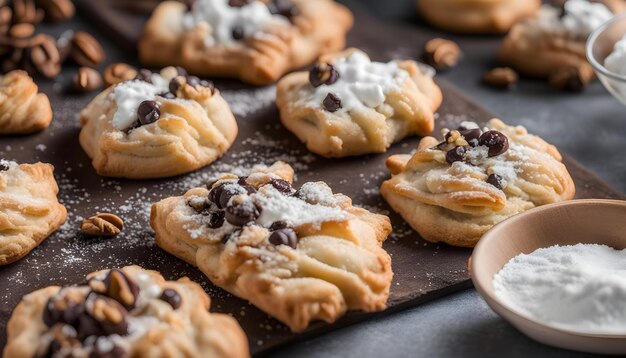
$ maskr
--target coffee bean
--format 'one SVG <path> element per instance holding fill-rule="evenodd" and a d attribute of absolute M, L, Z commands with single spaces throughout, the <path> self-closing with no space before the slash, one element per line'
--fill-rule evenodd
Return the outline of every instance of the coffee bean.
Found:
<path fill-rule="evenodd" d="M 478 140 L 478 139 L 482 133 L 482 132 L 479 128 L 467 129 L 463 128 L 459 128 L 458 130 L 461 135 L 465 138 L 465 140 L 469 142 L 473 140 Z"/>
<path fill-rule="evenodd" d="M 231 224 L 235 226 L 243 226 L 249 223 L 255 221 L 259 217 L 260 213 L 257 207 L 252 201 L 248 200 L 240 203 L 236 203 L 226 208 L 225 213 L 226 220 Z"/>
<path fill-rule="evenodd" d="M 30 53 L 28 56 L 34 67 L 38 72 L 47 77 L 50 78 L 56 77 L 61 71 L 61 57 L 54 38 L 44 34 L 38 34 L 33 40 L 33 45 L 30 49 Z"/>
<path fill-rule="evenodd" d="M 2 162 L 0 162 L 0 172 L 9 170 L 10 169 L 9 165 Z"/>
<path fill-rule="evenodd" d="M 509 146 L 508 138 L 502 133 L 494 130 L 490 130 L 482 134 L 479 138 L 479 145 L 488 147 L 488 156 L 493 157 L 504 153 L 508 150 Z"/>
<path fill-rule="evenodd" d="M 96 67 L 104 61 L 106 56 L 104 50 L 98 41 L 91 35 L 82 31 L 76 32 L 72 41 L 72 46 L 71 55 L 75 62 L 83 66 Z"/>
<path fill-rule="evenodd" d="M 93 68 L 82 66 L 84 67 L 80 67 L 73 80 L 73 85 L 75 90 L 81 92 L 87 92 L 92 91 L 102 86 L 102 78 L 99 72 Z"/>
<path fill-rule="evenodd" d="M 275 189 L 284 194 L 292 194 L 294 190 L 290 183 L 288 181 L 281 179 L 273 179 L 268 182 L 268 184 L 274 187 Z"/>
<path fill-rule="evenodd" d="M 289 228 L 284 228 L 286 229 L 282 229 L 272 232 L 269 238 L 269 242 L 275 245 L 286 245 L 296 249 L 298 241 L 298 238 L 296 233 L 293 229 Z"/>
<path fill-rule="evenodd" d="M 32 36 L 35 32 L 35 28 L 32 24 L 28 23 L 19 23 L 21 24 L 16 24 L 11 27 L 9 31 L 9 36 L 13 38 L 22 39 L 28 38 Z"/>
<path fill-rule="evenodd" d="M 136 78 L 138 74 L 137 70 L 133 67 L 127 64 L 123 63 L 114 63 L 106 68 L 103 75 L 105 85 L 110 86 L 122 82 L 128 81 Z"/>
<path fill-rule="evenodd" d="M 174 310 L 178 309 L 181 306 L 182 302 L 182 298 L 176 290 L 169 288 L 165 288 L 162 292 L 160 299 L 170 304 Z"/>
<path fill-rule="evenodd" d="M 290 227 L 288 223 L 285 221 L 277 221 L 273 223 L 272 224 L 269 228 L 270 231 L 275 231 L 283 229 L 288 228 Z"/>
<path fill-rule="evenodd" d="M 234 40 L 241 40 L 245 37 L 245 33 L 243 27 L 239 26 L 235 26 L 232 30 L 232 36 Z"/>
<path fill-rule="evenodd" d="M 446 153 L 446 161 L 451 164 L 458 161 L 462 161 L 464 160 L 464 156 L 466 152 L 466 148 L 461 146 L 453 148 Z"/>
<path fill-rule="evenodd" d="M 225 219 L 225 213 L 222 209 L 218 211 L 210 212 L 209 216 L 209 220 L 208 227 L 212 229 L 216 229 L 222 227 L 224 223 Z"/>
<path fill-rule="evenodd" d="M 324 84 L 331 85 L 335 83 L 339 78 L 339 74 L 334 67 L 330 64 L 317 64 L 309 71 L 309 81 L 314 87 L 318 87 Z"/>
<path fill-rule="evenodd" d="M 150 83 L 152 83 L 152 77 L 153 73 L 149 70 L 145 69 L 140 69 L 138 72 L 136 77 L 135 78 L 135 79 Z"/>
<path fill-rule="evenodd" d="M 45 19 L 50 22 L 59 22 L 66 21 L 72 18 L 75 12 L 75 8 L 71 0 L 36 0 L 37 5 L 42 9 L 45 14 Z"/>
<path fill-rule="evenodd" d="M 326 97 L 323 102 L 323 104 L 326 110 L 330 112 L 335 112 L 341 108 L 342 108 L 341 101 L 339 97 L 332 93 L 329 93 Z"/>
<path fill-rule="evenodd" d="M 169 90 L 171 93 L 176 95 L 178 91 L 178 90 L 182 85 L 182 78 L 178 77 L 176 77 L 172 79 L 169 84 Z"/>
<path fill-rule="evenodd" d="M 157 101 L 150 100 L 141 102 L 139 106 L 137 113 L 138 119 L 142 125 L 150 124 L 156 122 L 160 117 L 160 106 Z"/>
<path fill-rule="evenodd" d="M 504 180 L 500 175 L 494 174 L 490 174 L 487 179 L 486 181 L 490 184 L 499 189 L 501 189 L 503 188 Z"/>

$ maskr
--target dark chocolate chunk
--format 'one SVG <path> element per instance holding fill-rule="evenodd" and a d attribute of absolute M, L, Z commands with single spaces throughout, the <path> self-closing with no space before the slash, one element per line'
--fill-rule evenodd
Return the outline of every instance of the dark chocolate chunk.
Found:
<path fill-rule="evenodd" d="M 274 231 L 284 229 L 290 227 L 289 224 L 285 221 L 277 221 L 273 223 L 272 224 L 269 228 L 270 231 Z"/>
<path fill-rule="evenodd" d="M 176 66 L 177 74 L 180 76 L 186 76 L 188 75 L 188 71 L 184 68 L 179 66 Z"/>
<path fill-rule="evenodd" d="M 115 334 L 122 335 L 128 334 L 127 310 L 119 303 L 115 300 L 92 292 L 87 297 L 85 304 L 85 315 L 80 316 L 78 333 L 83 337 L 87 337 L 93 335 L 99 336 Z"/>
<path fill-rule="evenodd" d="M 283 179 L 273 179 L 268 182 L 268 184 L 272 186 L 281 193 L 290 195 L 292 194 L 294 190 L 290 183 L 287 181 Z"/>
<path fill-rule="evenodd" d="M 286 245 L 291 247 L 294 249 L 297 247 L 298 239 L 296 232 L 290 228 L 285 228 L 272 232 L 269 238 L 269 242 L 275 245 Z"/>
<path fill-rule="evenodd" d="M 508 150 L 509 146 L 508 138 L 502 133 L 494 130 L 490 130 L 482 134 L 479 138 L 479 145 L 488 147 L 488 156 L 493 157 L 504 153 Z"/>
<path fill-rule="evenodd" d="M 114 299 L 128 309 L 132 309 L 135 305 L 140 293 L 140 287 L 120 269 L 111 269 L 103 281 L 104 285 L 104 291 L 99 293 Z"/>
<path fill-rule="evenodd" d="M 322 64 L 318 63 L 310 70 L 309 75 L 309 81 L 313 87 L 318 87 L 324 84 L 331 85 L 336 82 L 339 78 L 339 74 L 336 70 L 333 65 L 329 64 Z"/>
<path fill-rule="evenodd" d="M 257 207 L 251 200 L 247 200 L 240 203 L 236 203 L 226 208 L 225 213 L 226 220 L 231 224 L 235 226 L 243 226 L 249 223 L 255 221 L 259 217 L 260 213 L 259 209 Z"/>
<path fill-rule="evenodd" d="M 500 175 L 494 174 L 490 174 L 487 179 L 486 182 L 490 184 L 499 189 L 503 189 L 504 181 L 504 180 Z"/>
<path fill-rule="evenodd" d="M 150 124 L 156 122 L 160 117 L 160 106 L 157 101 L 150 100 L 141 102 L 139 106 L 137 112 L 138 119 L 141 124 L 144 125 Z"/>
<path fill-rule="evenodd" d="M 199 77 L 195 76 L 186 76 L 186 81 L 190 86 L 195 87 L 199 86 L 202 87 L 209 88 L 213 94 L 215 88 L 214 84 L 212 81 L 200 79 Z"/>
<path fill-rule="evenodd" d="M 464 156 L 466 152 L 466 148 L 461 146 L 453 148 L 446 153 L 446 161 L 451 164 L 458 161 L 462 161 L 464 160 Z"/>
<path fill-rule="evenodd" d="M 209 216 L 209 220 L 208 227 L 212 229 L 216 229 L 221 227 L 224 223 L 225 219 L 225 213 L 222 209 L 218 211 L 210 212 Z"/>
<path fill-rule="evenodd" d="M 160 298 L 160 299 L 168 303 L 175 310 L 179 308 L 180 307 L 182 303 L 182 299 L 178 292 L 173 289 L 167 288 L 162 291 Z"/>
<path fill-rule="evenodd" d="M 235 26 L 232 30 L 232 36 L 234 40 L 241 40 L 245 37 L 245 33 L 243 27 L 239 26 Z"/>
<path fill-rule="evenodd" d="M 478 128 L 469 129 L 459 128 L 458 130 L 460 134 L 464 137 L 466 141 L 470 142 L 472 140 L 478 140 L 480 136 L 483 132 Z"/>
<path fill-rule="evenodd" d="M 5 163 L 1 162 L 0 163 L 0 173 L 1 171 L 5 171 L 9 170 L 9 165 Z"/>
<path fill-rule="evenodd" d="M 224 209 L 228 204 L 231 198 L 235 196 L 240 194 L 240 191 L 235 188 L 234 185 L 227 185 L 223 183 L 214 188 L 209 195 L 209 199 L 216 204 L 219 209 Z"/>
<path fill-rule="evenodd" d="M 182 79 L 179 77 L 174 77 L 170 82 L 168 88 L 169 86 L 169 91 L 174 94 L 177 94 L 178 90 L 182 85 Z"/>
<path fill-rule="evenodd" d="M 248 195 L 250 195 L 257 192 L 256 188 L 255 188 L 246 182 L 247 178 L 246 176 L 239 178 L 237 183 L 241 186 L 247 191 Z"/>
<path fill-rule="evenodd" d="M 335 112 L 341 108 L 342 106 L 340 98 L 335 95 L 336 94 L 330 93 L 325 97 L 324 101 L 323 99 L 323 104 L 326 110 L 330 112 Z"/>
<path fill-rule="evenodd" d="M 46 304 L 43 313 L 43 321 L 47 326 L 51 327 L 58 323 L 64 323 L 72 326 L 76 326 L 80 316 L 84 314 L 85 308 L 82 299 L 83 298 L 76 295 L 66 294 L 61 291 L 56 295 L 51 297 Z"/>

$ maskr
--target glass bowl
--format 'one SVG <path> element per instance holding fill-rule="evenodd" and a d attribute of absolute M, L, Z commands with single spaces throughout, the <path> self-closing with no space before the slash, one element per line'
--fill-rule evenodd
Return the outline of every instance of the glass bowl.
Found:
<path fill-rule="evenodd" d="M 612 52 L 615 44 L 626 34 L 626 13 L 615 16 L 615 17 L 592 32 L 587 41 L 586 46 L 586 55 L 588 60 L 594 69 L 599 79 L 606 89 L 616 98 L 626 105 L 626 75 L 622 75 L 608 70 L 604 65 L 605 60 Z"/>

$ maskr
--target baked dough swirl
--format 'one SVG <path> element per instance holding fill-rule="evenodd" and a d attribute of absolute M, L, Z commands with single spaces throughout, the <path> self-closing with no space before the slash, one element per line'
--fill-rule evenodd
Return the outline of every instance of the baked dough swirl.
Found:
<path fill-rule="evenodd" d="M 44 163 L 28 164 L 18 164 L 0 159 L 0 265 L 9 264 L 18 260 L 26 255 L 63 224 L 66 219 L 66 208 L 57 201 L 58 187 L 53 175 L 54 166 Z"/>
<path fill-rule="evenodd" d="M 529 134 L 523 126 L 509 126 L 497 119 L 493 119 L 486 125 L 490 131 L 497 131 L 508 138 L 508 150 L 495 156 L 490 156 L 487 145 L 476 145 L 468 148 L 467 140 L 461 135 L 458 140 L 468 149 L 461 151 L 464 155 L 456 159 L 445 151 L 451 148 L 445 142 L 441 144 L 433 137 L 422 138 L 416 153 L 412 155 L 395 155 L 388 158 L 386 163 L 393 177 L 382 184 L 381 193 L 393 209 L 399 213 L 426 241 L 443 242 L 456 246 L 473 247 L 485 232 L 494 225 L 516 214 L 537 206 L 573 199 L 575 191 L 574 184 L 566 168 L 561 162 L 561 156 L 557 149 L 539 137 Z M 474 123 L 463 123 L 466 128 L 477 128 Z M 456 160 L 450 165 L 450 159 Z"/>
<path fill-rule="evenodd" d="M 217 89 L 190 84 L 183 76 L 174 76 L 168 75 L 172 68 L 161 71 L 164 76 L 153 75 L 154 82 L 163 82 L 166 89 L 168 81 L 175 80 L 180 81 L 174 98 L 170 98 L 173 93 L 157 93 L 138 100 L 154 100 L 160 109 L 160 117 L 152 123 L 141 125 L 137 122 L 130 123 L 123 117 L 119 122 L 116 116 L 128 109 L 125 103 L 119 106 L 116 100 L 116 92 L 119 86 L 130 86 L 128 92 L 132 95 L 145 90 L 139 79 L 118 84 L 105 90 L 81 111 L 81 130 L 79 138 L 82 147 L 92 160 L 93 165 L 99 175 L 135 179 L 169 177 L 189 172 L 210 164 L 224 154 L 232 144 L 238 131 L 235 119 L 228 105 Z M 129 115 L 134 122 L 137 115 L 134 111 L 129 111 Z M 126 92 L 117 96 L 122 101 L 126 101 Z"/>
<path fill-rule="evenodd" d="M 203 187 L 190 190 L 184 196 L 167 198 L 153 205 L 151 215 L 151 226 L 156 231 L 157 244 L 166 251 L 198 267 L 214 284 L 246 300 L 284 323 L 297 332 L 304 330 L 312 321 L 321 320 L 332 323 L 348 310 L 378 311 L 385 309 L 392 277 L 390 257 L 381 245 L 391 231 L 390 221 L 387 217 L 353 207 L 349 198 L 332 192 L 325 183 L 306 183 L 297 193 L 289 184 L 293 177 L 293 170 L 286 164 L 279 162 L 268 168 L 257 168 L 248 177 L 240 178 L 234 175 L 226 175 L 208 189 Z M 257 204 L 261 214 L 256 221 L 238 226 L 232 224 L 228 216 L 233 204 L 252 199 Z M 219 211 L 214 203 L 206 200 L 210 197 L 226 206 L 226 221 L 213 225 Z M 235 196 L 228 200 L 228 191 Z"/>
<path fill-rule="evenodd" d="M 175 281 L 166 281 L 158 272 L 145 270 L 137 266 L 129 266 L 124 268 L 94 272 L 88 275 L 86 284 L 63 287 L 52 286 L 35 291 L 25 296 L 15 309 L 8 324 L 8 340 L 3 357 L 10 358 L 55 356 L 88 357 L 223 357 L 242 358 L 249 357 L 247 339 L 236 320 L 226 314 L 209 313 L 210 299 L 200 286 L 185 277 Z"/>
<path fill-rule="evenodd" d="M 332 0 L 293 0 L 295 14 L 290 18 L 274 15 L 272 20 L 244 38 L 237 41 L 222 42 L 213 40 L 219 31 L 205 21 L 191 26 L 185 26 L 189 13 L 187 7 L 180 2 L 166 1 L 159 5 L 146 25 L 139 46 L 140 61 L 145 65 L 155 67 L 178 65 L 199 76 L 235 77 L 252 84 L 268 84 L 275 81 L 288 71 L 309 65 L 322 54 L 340 50 L 345 46 L 345 35 L 352 25 L 353 21 L 352 15 L 348 9 Z M 210 6 L 217 6 L 226 0 L 200 0 Z M 257 21 L 252 18 L 239 25 L 247 26 Z M 227 16 L 220 16 L 224 23 Z M 243 7 L 255 6 L 259 4 L 251 4 Z"/>
<path fill-rule="evenodd" d="M 44 129 L 48 127 L 52 121 L 53 115 L 50 103 L 47 95 L 38 92 L 38 86 L 34 83 L 32 78 L 24 71 L 18 70 L 14 70 L 0 77 L 0 134 L 24 134 L 36 132 Z"/>
<path fill-rule="evenodd" d="M 394 61 L 387 63 L 371 62 L 365 53 L 356 49 L 349 49 L 343 52 L 321 57 L 318 63 L 330 67 L 340 61 L 349 63 L 344 74 L 340 73 L 337 83 L 315 87 L 310 83 L 311 73 L 306 71 L 289 74 L 278 82 L 276 101 L 283 125 L 297 136 L 312 152 L 327 157 L 342 157 L 373 153 L 384 153 L 393 143 L 411 135 L 426 135 L 432 132 L 434 125 L 434 113 L 442 102 L 442 94 L 439 88 L 434 82 L 428 67 L 419 65 L 416 61 Z M 337 88 L 343 88 L 346 97 L 356 95 L 357 99 L 340 98 L 343 107 L 333 112 L 326 109 L 317 94 L 321 91 L 333 93 Z M 380 69 L 377 77 L 380 82 L 368 78 L 371 74 L 368 69 Z M 354 72 L 358 76 L 355 81 L 352 77 Z M 365 89 L 364 81 L 369 81 Z"/>

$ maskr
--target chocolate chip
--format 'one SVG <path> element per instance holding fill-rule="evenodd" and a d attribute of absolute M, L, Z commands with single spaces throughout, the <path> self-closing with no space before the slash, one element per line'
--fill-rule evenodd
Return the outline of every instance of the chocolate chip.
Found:
<path fill-rule="evenodd" d="M 256 206 L 251 200 L 247 200 L 239 203 L 235 203 L 232 205 L 227 207 L 225 211 L 225 217 L 227 221 L 231 224 L 235 226 L 243 226 L 249 223 L 255 221 L 259 217 L 260 213 L 259 209 Z"/>
<path fill-rule="evenodd" d="M 297 247 L 298 239 L 296 232 L 290 228 L 283 229 L 277 230 L 271 233 L 268 241 L 274 245 L 286 245 L 291 247 L 294 249 Z"/>
<path fill-rule="evenodd" d="M 9 165 L 5 163 L 0 162 L 0 172 L 2 171 L 6 171 L 10 169 Z"/>
<path fill-rule="evenodd" d="M 273 0 L 269 2 L 268 1 L 267 6 L 270 12 L 275 15 L 280 15 L 288 18 L 289 19 L 298 15 L 299 11 L 295 5 L 292 0 Z"/>
<path fill-rule="evenodd" d="M 141 102 L 139 106 L 137 112 L 138 119 L 141 124 L 144 125 L 150 124 L 156 122 L 160 117 L 160 106 L 157 101 L 150 100 Z"/>
<path fill-rule="evenodd" d="M 150 83 L 152 83 L 152 77 L 153 73 L 149 70 L 145 69 L 140 69 L 137 74 L 136 78 L 135 79 Z"/>
<path fill-rule="evenodd" d="M 123 348 L 119 346 L 115 345 L 110 349 L 105 351 L 99 346 L 101 345 L 96 344 L 93 349 L 89 355 L 89 358 L 123 358 L 128 356 L 127 352 Z"/>
<path fill-rule="evenodd" d="M 124 335 L 128 334 L 128 324 L 126 320 L 128 313 L 124 307 L 115 300 L 92 292 L 87 297 L 85 301 L 85 309 L 86 315 L 81 316 L 78 330 L 80 335 L 84 337 L 92 335 L 100 336 L 113 334 Z"/>
<path fill-rule="evenodd" d="M 446 161 L 451 164 L 458 161 L 462 161 L 464 160 L 464 156 L 466 152 L 466 148 L 461 146 L 453 148 L 446 153 Z"/>
<path fill-rule="evenodd" d="M 85 308 L 82 301 L 83 297 L 70 291 L 60 291 L 56 295 L 51 297 L 48 301 L 43 311 L 43 321 L 47 326 L 51 327 L 58 323 L 62 323 L 74 326 L 76 326 L 79 318 L 84 312 Z"/>
<path fill-rule="evenodd" d="M 235 26 L 232 30 L 232 36 L 234 40 L 241 40 L 244 38 L 245 34 L 243 27 L 239 26 Z"/>
<path fill-rule="evenodd" d="M 277 221 L 273 223 L 272 224 L 269 228 L 270 231 L 275 231 L 283 229 L 288 228 L 290 227 L 288 223 L 285 221 Z"/>
<path fill-rule="evenodd" d="M 329 93 L 326 97 L 323 102 L 323 104 L 326 110 L 330 112 L 335 112 L 341 108 L 342 107 L 341 102 L 341 100 L 335 94 L 331 93 Z"/>
<path fill-rule="evenodd" d="M 479 143 L 477 141 L 482 133 L 482 131 L 478 128 L 467 129 L 463 128 L 459 128 L 458 130 L 461 135 L 463 135 L 463 136 L 468 143 L 473 144 L 469 141 L 475 141 L 475 143 Z"/>
<path fill-rule="evenodd" d="M 488 156 L 493 157 L 504 153 L 508 150 L 509 146 L 508 138 L 502 133 L 494 130 L 490 130 L 482 134 L 479 138 L 479 145 L 488 147 Z"/>
<path fill-rule="evenodd" d="M 186 76 L 188 75 L 188 71 L 184 68 L 179 66 L 177 66 L 175 67 L 178 75 L 181 76 Z"/>
<path fill-rule="evenodd" d="M 249 2 L 249 0 L 229 0 L 228 5 L 231 7 L 242 7 L 248 4 Z"/>
<path fill-rule="evenodd" d="M 187 200 L 187 205 L 193 208 L 197 213 L 201 213 L 202 212 L 209 207 L 209 203 L 205 200 L 198 199 L 194 198 Z"/>
<path fill-rule="evenodd" d="M 244 176 L 239 178 L 237 183 L 245 189 L 248 194 L 249 195 L 253 194 L 257 192 L 256 188 L 255 188 L 247 183 L 247 177 Z"/>
<path fill-rule="evenodd" d="M 174 77 L 169 83 L 169 90 L 171 93 L 176 95 L 178 91 L 178 90 L 182 85 L 182 79 L 179 77 Z"/>
<path fill-rule="evenodd" d="M 170 92 L 163 92 L 156 95 L 158 96 L 167 99 L 175 99 L 176 97 L 176 95 L 174 93 Z"/>
<path fill-rule="evenodd" d="M 290 183 L 287 181 L 283 179 L 273 179 L 268 182 L 268 184 L 272 186 L 281 193 L 290 195 L 292 194 L 294 190 Z"/>
<path fill-rule="evenodd" d="M 209 88 L 213 93 L 215 89 L 214 83 L 211 81 L 207 80 L 203 80 L 196 76 L 187 76 L 186 79 L 187 84 L 191 85 L 193 87 L 201 86 L 202 87 Z"/>
<path fill-rule="evenodd" d="M 222 209 L 218 211 L 210 212 L 209 217 L 208 227 L 212 229 L 216 229 L 222 227 L 224 223 L 225 219 L 225 213 Z"/>
<path fill-rule="evenodd" d="M 500 175 L 494 174 L 490 174 L 487 179 L 486 182 L 490 184 L 499 189 L 501 189 L 503 188 L 504 180 Z"/>
<path fill-rule="evenodd" d="M 329 64 L 322 64 L 318 63 L 310 70 L 309 75 L 309 81 L 313 87 L 318 87 L 324 84 L 331 85 L 335 83 L 339 78 L 339 74 L 336 70 L 333 65 Z"/>
<path fill-rule="evenodd" d="M 170 304 L 174 310 L 178 309 L 181 305 L 182 301 L 181 297 L 176 290 L 168 288 L 167 288 L 162 291 L 160 298 L 160 299 Z"/>
<path fill-rule="evenodd" d="M 212 201 L 217 205 L 217 207 L 221 209 L 226 208 L 231 198 L 235 196 L 240 194 L 239 190 L 236 189 L 232 184 L 230 185 L 220 184 L 216 189 L 215 187 L 216 193 L 214 197 L 216 200 Z"/>

